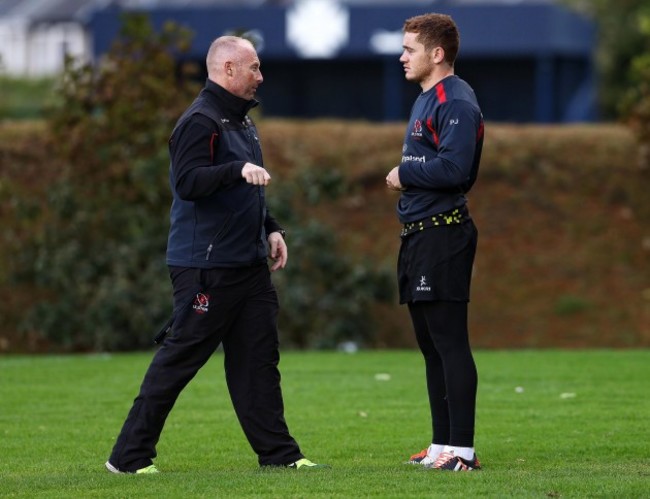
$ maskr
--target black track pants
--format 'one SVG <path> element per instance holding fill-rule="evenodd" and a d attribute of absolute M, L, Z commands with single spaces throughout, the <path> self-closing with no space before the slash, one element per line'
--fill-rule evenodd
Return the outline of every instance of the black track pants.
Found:
<path fill-rule="evenodd" d="M 121 470 L 132 471 L 150 465 L 156 454 L 155 448 L 167 417 L 181 391 L 207 361 L 221 343 L 223 343 L 226 380 L 232 402 L 242 428 L 261 465 L 278 465 L 291 463 L 303 457 L 297 444 L 290 434 L 284 418 L 284 408 L 280 385 L 277 316 L 279 307 L 276 293 L 268 269 L 265 265 L 246 269 L 214 269 L 201 271 L 201 293 L 197 295 L 197 269 L 171 267 L 170 271 L 174 292 L 174 309 L 178 312 L 192 295 L 196 295 L 181 323 L 175 325 L 171 334 L 156 353 L 145 376 L 138 395 L 134 402 L 111 454 L 110 462 Z"/>
<path fill-rule="evenodd" d="M 477 385 L 477 372 L 468 338 L 467 321 L 467 302 L 409 302 L 409 310 L 417 340 L 425 360 L 427 386 L 432 418 L 433 435 L 432 442 L 437 444 L 470 447 L 474 447 L 475 412 Z"/>

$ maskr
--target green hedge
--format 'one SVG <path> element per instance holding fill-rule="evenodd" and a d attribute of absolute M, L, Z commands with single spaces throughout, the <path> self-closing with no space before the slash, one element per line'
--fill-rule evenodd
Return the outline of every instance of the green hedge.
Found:
<path fill-rule="evenodd" d="M 636 146 L 629 130 L 613 125 L 569 127 L 509 126 L 487 125 L 485 159 L 469 205 L 480 231 L 470 316 L 473 342 L 477 347 L 633 347 L 650 345 L 650 208 L 645 198 L 650 172 L 639 166 Z M 146 170 L 159 179 L 155 193 L 131 199 L 122 193 L 124 184 L 110 181 L 102 187 L 112 204 L 101 207 L 93 203 L 73 207 L 84 215 L 80 220 L 104 220 L 113 232 L 95 226 L 58 227 L 62 220 L 52 215 L 61 208 L 61 172 L 49 159 L 54 148 L 42 123 L 0 126 L 0 177 L 2 233 L 0 284 L 3 349 L 13 351 L 53 349 L 123 349 L 148 347 L 153 330 L 169 313 L 170 299 L 164 257 L 168 204 L 166 156 L 155 154 Z M 349 339 L 373 347 L 414 347 L 407 311 L 396 303 L 394 270 L 399 241 L 395 211 L 396 195 L 385 189 L 383 177 L 398 159 L 404 124 L 381 125 L 330 121 L 298 122 L 260 119 L 260 133 L 273 180 L 267 191 L 271 207 L 289 230 L 290 266 L 275 276 L 282 303 L 281 328 L 285 344 L 303 347 L 331 347 Z M 126 164 L 125 169 L 138 171 L 138 162 Z M 129 217 L 140 221 L 129 227 Z"/>

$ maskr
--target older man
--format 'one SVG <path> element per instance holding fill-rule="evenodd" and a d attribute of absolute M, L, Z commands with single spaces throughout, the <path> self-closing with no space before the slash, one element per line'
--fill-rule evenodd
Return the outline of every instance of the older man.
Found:
<path fill-rule="evenodd" d="M 181 391 L 207 361 L 219 345 L 223 345 L 226 381 L 234 408 L 242 428 L 261 465 L 308 469 L 323 467 L 304 458 L 285 421 L 280 383 L 277 320 L 279 305 L 269 273 L 286 267 L 287 249 L 282 228 L 266 209 L 264 188 L 272 179 L 264 167 L 257 129 L 247 114 L 257 103 L 254 96 L 263 79 L 256 50 L 248 40 L 226 35 L 213 41 L 206 58 L 208 77 L 205 87 L 177 122 L 170 139 L 170 182 L 173 195 L 167 257 L 174 297 L 174 320 L 172 332 L 155 355 L 106 465 L 108 470 L 115 473 L 158 473 L 152 460 L 157 456 L 155 448 L 167 417 Z"/>

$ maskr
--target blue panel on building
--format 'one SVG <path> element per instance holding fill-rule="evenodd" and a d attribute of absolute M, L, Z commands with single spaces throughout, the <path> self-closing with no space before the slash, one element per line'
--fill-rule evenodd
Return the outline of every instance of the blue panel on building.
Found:
<path fill-rule="evenodd" d="M 271 6 L 252 8 L 217 8 L 152 9 L 147 12 L 157 28 L 169 20 L 190 28 L 195 35 L 191 50 L 185 57 L 202 62 L 213 38 L 232 30 L 253 31 L 263 42 L 260 53 L 265 81 L 258 92 L 266 115 L 305 117 L 339 117 L 387 121 L 405 119 L 419 87 L 404 81 L 401 65 L 398 60 L 401 49 L 401 25 L 406 18 L 426 12 L 424 8 L 413 6 L 343 6 L 332 1 L 331 18 L 323 19 L 314 28 L 330 29 L 332 35 L 322 34 L 325 47 L 312 46 L 315 41 L 297 10 L 299 3 L 289 7 Z M 595 120 L 595 81 L 592 52 L 595 42 L 595 26 L 583 17 L 551 3 L 474 5 L 449 5 L 445 3 L 431 6 L 454 17 L 461 31 L 461 48 L 455 72 L 474 86 L 487 120 L 545 123 Z M 121 11 L 113 5 L 96 13 L 90 23 L 96 55 L 106 52 L 119 30 Z"/>

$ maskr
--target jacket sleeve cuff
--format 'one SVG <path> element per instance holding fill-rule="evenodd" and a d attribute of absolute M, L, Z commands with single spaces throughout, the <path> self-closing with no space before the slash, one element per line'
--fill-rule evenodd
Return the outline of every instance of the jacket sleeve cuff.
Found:
<path fill-rule="evenodd" d="M 267 211 L 267 215 L 264 224 L 264 226 L 267 236 L 271 233 L 274 232 L 278 232 L 283 230 L 279 223 L 277 222 L 273 216 L 271 216 Z"/>

